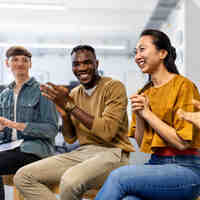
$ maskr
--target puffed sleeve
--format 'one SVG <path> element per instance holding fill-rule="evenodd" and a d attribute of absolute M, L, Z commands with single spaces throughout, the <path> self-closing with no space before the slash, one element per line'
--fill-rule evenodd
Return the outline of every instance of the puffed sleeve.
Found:
<path fill-rule="evenodd" d="M 184 140 L 187 140 L 192 141 L 195 128 L 192 124 L 185 120 L 180 119 L 180 118 L 177 114 L 178 109 L 181 109 L 188 112 L 195 112 L 196 110 L 192 102 L 192 99 L 195 99 L 200 100 L 200 96 L 198 90 L 195 85 L 191 82 L 190 81 L 187 81 L 183 82 L 178 94 L 175 105 L 173 125 L 176 130 L 177 134 Z"/>

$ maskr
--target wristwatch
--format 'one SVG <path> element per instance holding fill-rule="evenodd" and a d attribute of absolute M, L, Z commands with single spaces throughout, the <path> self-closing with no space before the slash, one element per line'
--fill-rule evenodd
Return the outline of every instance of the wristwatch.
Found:
<path fill-rule="evenodd" d="M 65 105 L 65 110 L 67 113 L 71 113 L 76 106 L 76 104 L 70 101 L 67 101 Z"/>

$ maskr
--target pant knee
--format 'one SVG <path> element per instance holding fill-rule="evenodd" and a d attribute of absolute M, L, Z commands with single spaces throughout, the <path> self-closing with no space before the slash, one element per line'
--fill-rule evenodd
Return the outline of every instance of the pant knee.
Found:
<path fill-rule="evenodd" d="M 80 178 L 77 176 L 72 176 L 68 175 L 70 176 L 63 176 L 61 179 L 60 185 L 61 191 L 64 190 L 62 191 L 67 190 L 72 190 L 74 188 L 79 187 L 77 186 L 81 185 Z"/>
<path fill-rule="evenodd" d="M 16 173 L 13 180 L 14 183 L 17 188 L 22 188 L 26 183 L 26 178 L 25 177 L 27 176 L 26 172 L 26 168 L 24 167 L 22 168 L 20 168 Z"/>
<path fill-rule="evenodd" d="M 61 179 L 60 186 L 60 193 L 61 199 L 80 199 L 85 191 L 87 191 L 87 186 L 86 181 L 79 176 L 78 175 L 64 174 Z"/>
<path fill-rule="evenodd" d="M 119 169 L 116 169 L 112 171 L 109 175 L 107 179 L 114 183 L 118 183 L 119 177 L 120 179 L 120 174 Z"/>

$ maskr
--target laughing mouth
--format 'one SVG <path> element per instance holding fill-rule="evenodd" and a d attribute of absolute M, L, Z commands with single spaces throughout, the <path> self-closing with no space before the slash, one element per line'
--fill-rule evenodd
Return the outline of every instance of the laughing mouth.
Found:
<path fill-rule="evenodd" d="M 78 75 L 79 79 L 83 80 L 88 79 L 89 75 L 88 73 L 81 73 L 79 74 Z"/>
<path fill-rule="evenodd" d="M 144 59 L 142 59 L 137 63 L 141 66 L 143 66 L 145 63 Z"/>

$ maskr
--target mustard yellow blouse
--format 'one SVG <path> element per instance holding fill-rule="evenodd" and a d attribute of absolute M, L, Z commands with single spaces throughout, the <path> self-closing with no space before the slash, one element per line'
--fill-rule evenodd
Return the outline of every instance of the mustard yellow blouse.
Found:
<path fill-rule="evenodd" d="M 149 100 L 150 107 L 153 113 L 157 115 L 160 119 L 169 125 L 176 129 L 177 134 L 183 139 L 186 140 L 191 141 L 191 148 L 200 148 L 200 131 L 194 126 L 190 123 L 184 120 L 181 120 L 176 113 L 179 108 L 182 108 L 183 110 L 192 112 L 197 111 L 192 103 L 192 99 L 200 100 L 200 95 L 197 88 L 191 81 L 184 77 L 180 75 L 176 75 L 174 78 L 164 85 L 160 87 L 152 87 L 143 92 L 148 96 Z M 141 147 L 141 151 L 148 153 L 153 153 L 156 147 L 164 147 L 168 146 L 166 142 L 147 124 L 145 128 L 144 136 L 142 142 Z M 129 136 L 134 137 L 135 127 L 136 122 L 135 121 L 135 115 L 133 112 L 132 120 L 129 132 Z"/>

